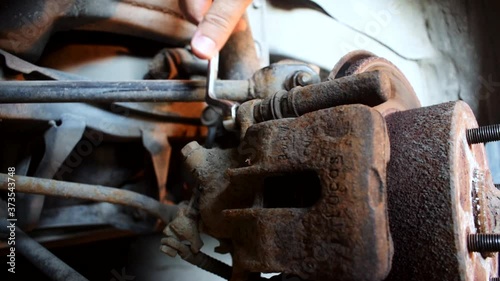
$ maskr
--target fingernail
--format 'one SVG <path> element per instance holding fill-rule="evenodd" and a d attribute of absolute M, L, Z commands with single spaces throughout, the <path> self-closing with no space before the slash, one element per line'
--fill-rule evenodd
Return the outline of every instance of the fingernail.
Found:
<path fill-rule="evenodd" d="M 200 55 L 207 58 L 211 58 L 216 52 L 216 43 L 211 39 L 210 38 L 200 34 L 195 34 L 195 35 L 192 40 L 192 48 Z"/>

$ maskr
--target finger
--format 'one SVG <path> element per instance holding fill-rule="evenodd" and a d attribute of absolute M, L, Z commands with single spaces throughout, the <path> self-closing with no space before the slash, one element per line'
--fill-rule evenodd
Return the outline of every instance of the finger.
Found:
<path fill-rule="evenodd" d="M 213 1 L 209 0 L 183 0 L 179 1 L 179 3 L 180 8 L 187 20 L 195 24 L 199 24 L 202 20 L 204 15 L 206 14 L 210 7 Z"/>
<path fill-rule="evenodd" d="M 226 42 L 238 22 L 244 13 L 246 8 L 251 2 L 251 0 L 239 0 L 235 1 L 231 0 L 215 0 L 199 25 L 197 30 L 194 35 L 191 44 L 194 54 L 203 59 L 210 59 L 219 51 Z"/>

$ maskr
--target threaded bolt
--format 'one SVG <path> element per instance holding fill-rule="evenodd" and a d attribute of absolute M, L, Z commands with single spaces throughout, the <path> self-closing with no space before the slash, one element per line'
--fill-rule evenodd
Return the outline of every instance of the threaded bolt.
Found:
<path fill-rule="evenodd" d="M 500 184 L 494 184 L 494 186 L 498 189 L 500 189 Z"/>
<path fill-rule="evenodd" d="M 494 278 L 490 278 L 490 281 L 500 281 L 500 277 L 492 277 Z"/>
<path fill-rule="evenodd" d="M 313 78 L 311 74 L 306 72 L 302 72 L 297 75 L 296 80 L 299 86 L 305 86 L 310 84 L 313 82 Z"/>
<path fill-rule="evenodd" d="M 469 234 L 467 242 L 468 246 L 468 250 L 471 252 L 496 252 L 500 251 L 500 234 Z"/>
<path fill-rule="evenodd" d="M 491 142 L 500 140 L 500 124 L 496 124 L 494 125 L 484 126 L 477 128 L 472 129 L 468 129 L 466 132 L 466 137 L 469 144 L 473 144 Z"/>

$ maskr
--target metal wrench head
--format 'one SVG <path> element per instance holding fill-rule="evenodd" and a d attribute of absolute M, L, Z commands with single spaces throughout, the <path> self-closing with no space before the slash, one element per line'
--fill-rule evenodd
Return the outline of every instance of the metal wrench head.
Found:
<path fill-rule="evenodd" d="M 217 99 L 215 92 L 215 85 L 218 74 L 219 54 L 217 53 L 213 58 L 209 60 L 208 65 L 207 77 L 206 96 L 205 100 L 209 106 L 213 106 L 215 110 L 223 116 L 224 121 L 223 123 L 225 128 L 229 130 L 234 130 L 236 117 L 237 108 L 239 104 L 235 102 L 227 100 Z"/>
<path fill-rule="evenodd" d="M 217 78 L 218 74 L 219 56 L 218 52 L 213 58 L 208 61 L 207 82 L 206 97 L 206 101 L 209 105 L 218 106 L 219 104 L 216 97 L 215 92 L 215 82 Z"/>

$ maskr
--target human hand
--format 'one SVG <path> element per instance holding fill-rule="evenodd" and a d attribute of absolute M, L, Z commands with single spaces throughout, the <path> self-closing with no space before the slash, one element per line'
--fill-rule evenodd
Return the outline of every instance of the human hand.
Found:
<path fill-rule="evenodd" d="M 246 26 L 239 27 L 238 24 L 247 7 L 253 0 L 216 0 L 212 2 L 212 0 L 179 0 L 179 6 L 188 20 L 198 25 L 197 29 L 194 34 L 191 42 L 191 46 L 194 54 L 200 58 L 205 59 L 210 59 L 221 49 L 226 42 L 233 31 L 237 31 L 239 28 L 244 29 Z"/>

